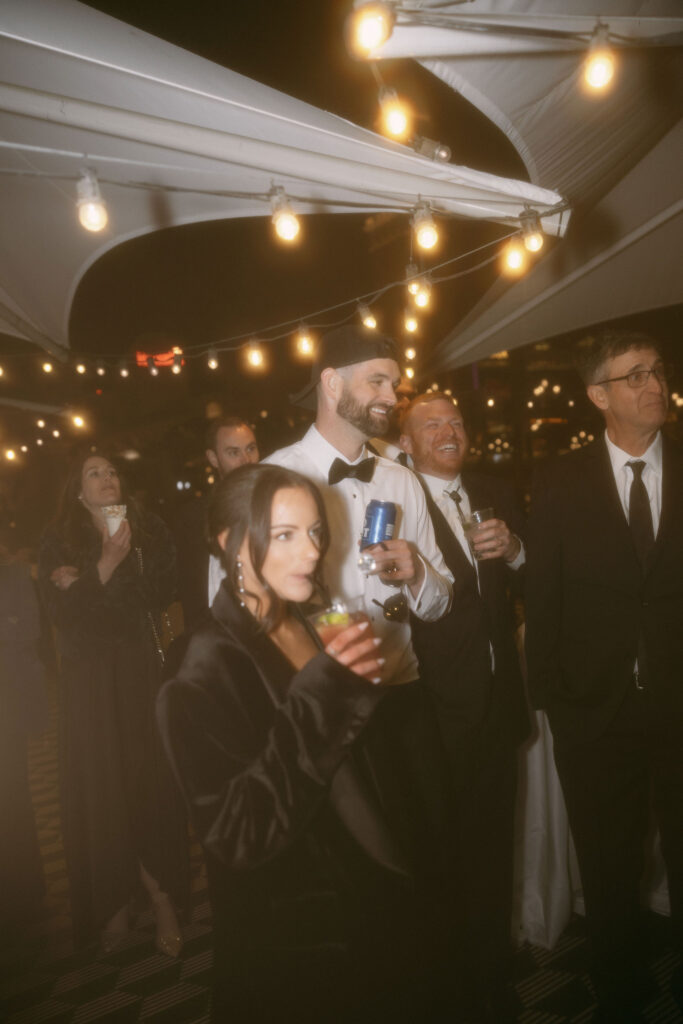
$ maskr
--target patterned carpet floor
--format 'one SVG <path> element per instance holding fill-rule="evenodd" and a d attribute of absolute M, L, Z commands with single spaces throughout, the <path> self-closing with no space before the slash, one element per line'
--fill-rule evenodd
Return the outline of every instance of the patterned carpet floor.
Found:
<path fill-rule="evenodd" d="M 199 846 L 192 848 L 193 882 L 192 916 L 184 928 L 184 948 L 177 961 L 155 951 L 154 929 L 151 911 L 142 911 L 127 939 L 116 951 L 106 956 L 98 946 L 74 951 L 71 940 L 68 885 L 60 827 L 55 727 L 31 744 L 30 757 L 32 793 L 45 875 L 47 891 L 43 916 L 22 934 L 0 935 L 0 1021 L 6 1024 L 109 1024 L 207 1022 L 209 1010 L 209 977 L 212 961 L 211 912 L 207 896 L 205 871 Z M 525 945 L 515 956 L 515 985 L 521 1003 L 520 1024 L 589 1024 L 596 1004 L 587 973 L 587 953 L 581 918 L 574 918 L 555 948 L 549 951 Z M 653 974 L 659 990 L 644 1012 L 648 1024 L 681 1024 L 683 1017 L 670 996 L 669 981 L 680 960 L 667 947 L 668 922 L 652 914 L 650 923 Z"/>

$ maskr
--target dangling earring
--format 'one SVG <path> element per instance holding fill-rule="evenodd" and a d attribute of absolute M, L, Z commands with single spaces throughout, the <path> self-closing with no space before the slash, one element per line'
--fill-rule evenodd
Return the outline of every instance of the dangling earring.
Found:
<path fill-rule="evenodd" d="M 236 581 L 237 585 L 237 591 L 239 595 L 243 595 L 245 593 L 243 567 L 240 559 L 238 555 L 235 564 Z M 239 596 L 239 603 L 241 607 L 246 607 L 244 600 Z"/>

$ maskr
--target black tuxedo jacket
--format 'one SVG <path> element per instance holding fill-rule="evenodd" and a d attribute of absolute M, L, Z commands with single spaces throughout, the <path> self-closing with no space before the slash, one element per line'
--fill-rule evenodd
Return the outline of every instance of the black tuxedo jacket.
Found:
<path fill-rule="evenodd" d="M 664 721 L 680 723 L 683 715 L 683 452 L 664 437 L 661 517 L 655 545 L 645 572 L 641 569 L 614 479 L 605 438 L 583 449 L 539 467 L 535 480 L 527 557 L 527 654 L 530 693 L 536 706 L 547 709 L 556 743 L 569 746 L 600 737 L 613 719 L 633 678 L 640 634 L 645 642 L 651 703 Z"/>
<path fill-rule="evenodd" d="M 177 553 L 178 593 L 183 609 L 185 632 L 191 631 L 208 618 L 208 585 L 209 551 L 206 529 L 207 501 L 205 496 L 188 502 L 181 507 L 176 520 L 174 531 L 174 539 Z"/>
<path fill-rule="evenodd" d="M 501 559 L 479 562 L 480 594 L 477 584 L 476 573 L 447 521 L 432 498 L 427 487 L 423 485 L 438 544 L 455 581 L 452 607 L 447 615 L 435 622 L 412 621 L 413 641 L 420 667 L 420 678 L 433 694 L 445 747 L 456 764 L 467 756 L 468 743 L 485 724 L 492 727 L 494 735 L 513 747 L 525 738 L 529 729 L 528 711 L 514 635 L 514 623 L 511 601 L 511 588 L 519 584 L 519 574 L 509 569 Z M 523 538 L 525 532 L 523 518 L 510 490 L 499 481 L 464 470 L 461 479 L 473 508 L 494 507 L 498 516 L 506 521 L 512 532 Z M 491 673 L 490 643 L 494 648 L 495 674 Z"/>

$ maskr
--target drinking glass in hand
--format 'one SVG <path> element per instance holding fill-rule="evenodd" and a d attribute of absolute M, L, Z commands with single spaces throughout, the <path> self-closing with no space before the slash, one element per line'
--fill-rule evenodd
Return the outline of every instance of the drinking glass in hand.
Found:
<path fill-rule="evenodd" d="M 330 606 L 316 611 L 308 616 L 308 620 L 320 637 L 323 647 L 327 647 L 338 634 L 349 628 L 349 626 L 364 619 L 369 621 L 369 618 L 363 607 L 363 602 L 362 598 L 345 600 L 334 600 Z"/>
<path fill-rule="evenodd" d="M 479 510 L 473 510 L 463 523 L 463 528 L 473 555 L 476 559 L 480 557 L 476 549 L 476 543 L 479 530 L 486 522 L 495 518 L 495 512 L 493 508 L 487 508 Z"/>

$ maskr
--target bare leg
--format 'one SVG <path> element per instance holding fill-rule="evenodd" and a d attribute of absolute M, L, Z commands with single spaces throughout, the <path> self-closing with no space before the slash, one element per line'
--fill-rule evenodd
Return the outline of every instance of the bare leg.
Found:
<path fill-rule="evenodd" d="M 142 881 L 151 899 L 156 920 L 156 945 L 160 952 L 173 957 L 178 957 L 183 945 L 181 931 L 173 905 L 167 893 L 161 891 L 158 881 L 151 876 L 140 862 L 140 873 Z"/>

